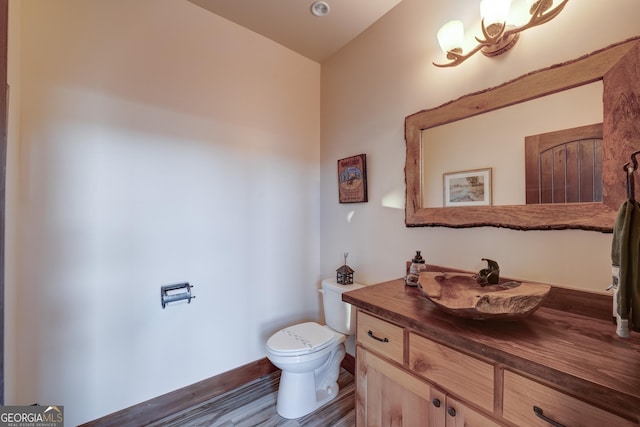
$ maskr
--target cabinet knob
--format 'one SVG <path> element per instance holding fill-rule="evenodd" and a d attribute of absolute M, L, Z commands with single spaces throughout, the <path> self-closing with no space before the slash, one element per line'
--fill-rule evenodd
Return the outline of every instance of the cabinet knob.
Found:
<path fill-rule="evenodd" d="M 447 412 L 451 417 L 455 417 L 456 415 L 456 411 L 453 407 L 449 407 L 447 408 Z"/>
<path fill-rule="evenodd" d="M 441 403 L 439 399 L 435 398 L 432 401 L 433 406 L 436 406 L 434 407 L 439 408 L 441 405 Z"/>

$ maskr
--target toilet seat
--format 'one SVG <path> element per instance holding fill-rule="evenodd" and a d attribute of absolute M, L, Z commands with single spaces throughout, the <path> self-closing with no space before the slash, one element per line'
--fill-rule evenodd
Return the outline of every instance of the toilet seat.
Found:
<path fill-rule="evenodd" d="M 279 331 L 269 338 L 266 345 L 268 350 L 274 355 L 285 356 L 297 356 L 317 352 L 333 344 L 337 338 L 335 333 L 328 328 L 320 325 L 314 322 L 307 322 L 287 327 Z"/>

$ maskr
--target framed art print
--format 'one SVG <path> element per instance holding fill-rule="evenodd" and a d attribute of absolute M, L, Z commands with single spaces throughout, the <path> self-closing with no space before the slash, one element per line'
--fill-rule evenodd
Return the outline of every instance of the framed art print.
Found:
<path fill-rule="evenodd" d="M 443 173 L 444 195 L 444 207 L 463 206 L 487 206 L 492 204 L 491 189 L 491 178 L 492 172 L 491 168 L 447 173 Z"/>
<path fill-rule="evenodd" d="M 366 164 L 366 154 L 362 154 L 342 159 L 337 161 L 339 190 L 339 203 L 350 203 L 367 202 L 367 187 Z"/>

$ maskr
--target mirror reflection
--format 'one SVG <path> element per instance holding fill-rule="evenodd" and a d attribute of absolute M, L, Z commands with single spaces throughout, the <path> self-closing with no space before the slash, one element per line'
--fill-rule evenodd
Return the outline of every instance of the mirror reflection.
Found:
<path fill-rule="evenodd" d="M 470 94 L 431 109 L 419 111 L 405 118 L 406 161 L 405 166 L 406 197 L 405 210 L 405 222 L 408 227 L 428 226 L 463 227 L 495 226 L 523 230 L 579 229 L 611 232 L 620 205 L 626 198 L 626 174 L 621 173 L 623 165 L 628 162 L 630 153 L 640 150 L 640 80 L 636 77 L 640 62 L 640 37 L 635 37 L 574 60 L 532 72 L 498 86 Z M 518 104 L 594 83 L 602 82 L 602 113 L 598 113 L 598 119 L 584 121 L 590 124 L 602 123 L 602 198 L 594 197 L 594 202 L 541 203 L 513 204 L 517 196 L 522 201 L 522 181 L 516 185 L 521 190 L 494 190 L 495 204 L 476 206 L 461 205 L 442 207 L 442 198 L 438 195 L 444 171 L 459 171 L 468 166 L 459 163 L 461 158 L 471 158 L 487 153 L 485 133 L 494 126 L 501 130 L 494 139 L 502 138 L 505 129 L 538 121 L 535 113 L 522 117 L 503 119 L 498 126 L 483 124 L 477 134 L 465 135 L 468 143 L 462 150 L 455 153 L 452 165 L 442 167 L 435 173 L 437 186 L 433 203 L 436 207 L 425 206 L 425 193 L 434 180 L 424 178 L 425 171 L 434 167 L 423 165 L 423 159 L 433 154 L 429 148 L 423 150 L 423 131 L 501 109 L 509 109 Z M 496 186 L 510 185 L 510 180 L 522 173 L 522 153 L 516 159 L 500 149 L 497 154 L 489 155 L 484 162 L 492 165 L 473 166 L 473 170 L 489 170 L 498 156 L 507 162 L 496 167 Z M 572 107 L 562 110 L 562 123 L 559 129 L 570 129 L 565 116 L 583 103 L 574 101 Z M 509 174 L 505 168 L 512 164 L 518 165 Z M 501 184 L 500 175 L 511 177 Z M 518 136 L 519 140 L 528 135 L 524 133 Z M 458 178 L 460 174 L 446 174 Z M 449 178 L 455 185 L 459 182 Z"/>
<path fill-rule="evenodd" d="M 425 207 L 444 207 L 444 192 L 443 177 L 446 173 L 492 168 L 492 205 L 522 205 L 526 203 L 525 158 L 525 140 L 527 136 L 543 134 L 603 122 L 603 87 L 602 80 L 589 84 L 454 122 L 422 130 L 423 174 L 423 202 Z"/>

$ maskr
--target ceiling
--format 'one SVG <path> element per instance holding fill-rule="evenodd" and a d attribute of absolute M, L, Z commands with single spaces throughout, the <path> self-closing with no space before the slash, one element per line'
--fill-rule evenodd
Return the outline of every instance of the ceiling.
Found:
<path fill-rule="evenodd" d="M 402 0 L 324 0 L 329 4 L 330 10 L 326 16 L 320 17 L 315 16 L 309 11 L 314 0 L 187 0 L 215 14 L 225 18 L 266 37 L 312 60 L 321 63 L 353 39 L 400 2 Z"/>

